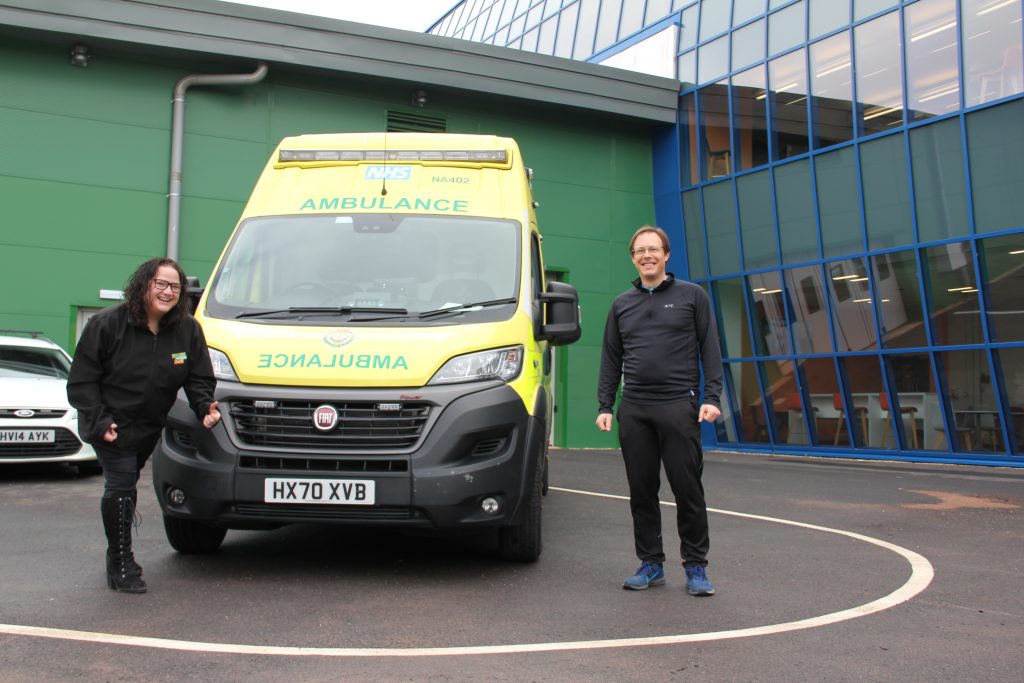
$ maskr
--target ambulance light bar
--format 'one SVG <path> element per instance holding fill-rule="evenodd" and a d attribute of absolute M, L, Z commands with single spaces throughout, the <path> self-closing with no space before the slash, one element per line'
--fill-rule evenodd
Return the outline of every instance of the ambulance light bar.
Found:
<path fill-rule="evenodd" d="M 280 163 L 291 162 L 345 161 L 351 162 L 368 161 L 453 161 L 485 163 L 507 163 L 507 150 L 331 150 L 280 150 L 279 159 Z"/>

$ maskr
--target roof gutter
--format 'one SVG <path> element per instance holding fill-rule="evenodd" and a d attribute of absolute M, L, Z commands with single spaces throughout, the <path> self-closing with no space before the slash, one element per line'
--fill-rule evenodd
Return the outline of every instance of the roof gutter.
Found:
<path fill-rule="evenodd" d="M 180 219 L 185 109 L 185 93 L 188 88 L 194 86 L 229 85 L 246 85 L 261 82 L 269 69 L 261 62 L 252 74 L 231 74 L 189 75 L 182 78 L 176 84 L 173 101 L 170 180 L 168 200 L 167 257 L 178 261 L 180 229 Z"/>

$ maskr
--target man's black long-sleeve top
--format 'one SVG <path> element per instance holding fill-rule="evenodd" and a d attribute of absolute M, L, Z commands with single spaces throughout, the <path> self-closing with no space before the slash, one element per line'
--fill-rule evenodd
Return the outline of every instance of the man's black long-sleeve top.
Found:
<path fill-rule="evenodd" d="M 68 401 L 79 411 L 79 431 L 84 441 L 104 446 L 103 435 L 112 423 L 118 424 L 119 445 L 127 446 L 159 432 L 180 388 L 184 387 L 191 407 L 198 419 L 202 420 L 214 400 L 215 379 L 204 335 L 197 321 L 188 315 L 172 326 L 161 326 L 156 334 L 132 321 L 127 305 L 122 304 L 101 312 L 89 320 L 77 345 L 67 385 Z"/>
<path fill-rule="evenodd" d="M 633 287 L 616 298 L 609 312 L 605 329 L 598 389 L 599 413 L 611 413 L 620 379 L 623 379 L 623 399 L 642 404 L 668 402 L 700 395 L 701 368 L 704 376 L 703 403 L 719 407 L 722 387 L 722 367 L 718 333 L 707 295 L 701 287 L 691 283 L 677 280 L 670 272 L 664 281 L 652 290 L 643 287 L 640 279 L 634 280 Z"/>

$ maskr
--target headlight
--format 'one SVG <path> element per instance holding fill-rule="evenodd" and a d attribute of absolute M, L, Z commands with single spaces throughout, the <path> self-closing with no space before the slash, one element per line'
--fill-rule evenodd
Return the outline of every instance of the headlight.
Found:
<path fill-rule="evenodd" d="M 217 350 L 210 348 L 209 353 L 215 377 L 219 380 L 239 381 L 235 372 L 229 360 L 225 354 Z"/>
<path fill-rule="evenodd" d="M 523 346 L 511 347 L 473 353 L 455 357 L 446 362 L 430 381 L 429 384 L 445 384 L 499 379 L 507 382 L 519 375 L 523 360 Z"/>

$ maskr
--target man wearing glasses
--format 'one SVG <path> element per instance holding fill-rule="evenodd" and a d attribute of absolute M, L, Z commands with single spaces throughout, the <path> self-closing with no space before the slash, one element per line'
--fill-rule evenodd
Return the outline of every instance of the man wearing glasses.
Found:
<path fill-rule="evenodd" d="M 701 480 L 703 460 L 699 422 L 714 422 L 720 415 L 722 368 L 717 329 L 705 290 L 692 283 L 676 280 L 666 269 L 670 250 L 668 237 L 661 228 L 645 226 L 637 230 L 630 242 L 630 254 L 640 277 L 633 281 L 633 287 L 614 299 L 605 327 L 598 389 L 599 413 L 596 422 L 598 429 L 610 432 L 616 392 L 622 379 L 622 400 L 618 412 L 619 436 L 628 481 L 636 553 L 642 564 L 634 575 L 624 580 L 623 589 L 640 590 L 665 584 L 659 489 L 662 463 L 675 498 L 677 521 L 688 592 L 696 596 L 710 596 L 716 591 L 706 572 L 709 539 L 706 504 Z M 703 401 L 700 393 L 703 372 Z"/>
<path fill-rule="evenodd" d="M 124 303 L 101 312 L 89 320 L 78 343 L 67 383 L 68 400 L 77 411 L 80 436 L 94 446 L 104 474 L 104 492 L 101 501 L 101 515 L 107 540 L 106 567 L 108 587 L 121 592 L 142 593 L 146 591 L 141 568 L 133 559 L 131 531 L 137 500 L 137 481 L 155 445 L 179 389 L 184 388 L 192 410 L 205 427 L 212 428 L 221 418 L 214 396 L 215 380 L 204 336 L 196 320 L 190 315 L 186 298 L 181 295 L 186 275 L 174 260 L 156 257 L 143 263 L 127 281 L 124 291 Z"/>

